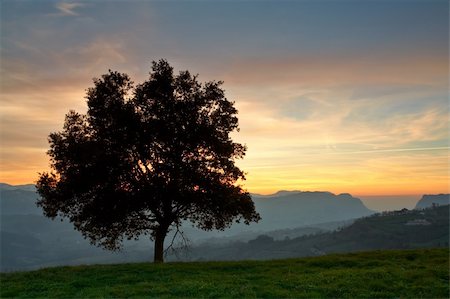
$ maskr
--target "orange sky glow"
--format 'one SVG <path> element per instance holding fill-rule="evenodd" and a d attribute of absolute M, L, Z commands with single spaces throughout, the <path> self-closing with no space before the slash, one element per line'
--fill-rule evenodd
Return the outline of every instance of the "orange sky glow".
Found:
<path fill-rule="evenodd" d="M 187 69 L 199 75 L 199 81 L 223 80 L 227 98 L 236 102 L 241 131 L 232 134 L 233 139 L 247 145 L 248 151 L 244 159 L 236 162 L 248 174 L 243 186 L 251 193 L 269 194 L 281 190 L 325 191 L 363 196 L 376 195 L 412 195 L 450 193 L 449 156 L 449 113 L 448 90 L 449 79 L 448 28 L 441 28 L 448 20 L 448 3 L 435 1 L 447 7 L 446 11 L 432 5 L 382 4 L 369 14 L 358 16 L 342 7 L 334 12 L 340 16 L 298 21 L 292 9 L 281 7 L 252 12 L 250 3 L 242 3 L 240 12 L 224 9 L 222 23 L 202 16 L 190 19 L 186 26 L 167 25 L 170 19 L 164 2 L 118 2 L 118 6 L 133 12 L 134 19 L 111 32 L 102 25 L 106 17 L 121 13 L 120 9 L 105 3 L 102 9 L 95 3 L 77 5 L 69 11 L 61 9 L 57 2 L 49 1 L 34 10 L 31 2 L 3 2 L 2 22 L 1 91 L 1 132 L 0 181 L 11 184 L 35 183 L 39 172 L 48 171 L 47 138 L 50 132 L 61 130 L 65 114 L 71 109 L 86 112 L 85 90 L 92 85 L 92 79 L 111 69 L 128 73 L 136 83 L 144 81 L 150 68 L 150 61 L 165 58 L 179 71 Z M 278 29 L 278 21 L 267 16 L 275 9 L 291 25 Z M 404 13 L 402 31 L 396 32 L 399 25 L 391 11 L 396 9 Z M 348 24 L 342 21 L 342 31 L 332 23 L 348 13 Z M 312 4 L 303 8 L 300 0 L 296 7 L 319 12 Z M 173 8 L 170 13 L 188 18 L 183 11 Z M 240 25 L 246 29 L 241 32 L 232 27 Z M 219 34 L 207 27 L 212 23 Z M 204 10 L 213 9 L 205 4 Z"/>

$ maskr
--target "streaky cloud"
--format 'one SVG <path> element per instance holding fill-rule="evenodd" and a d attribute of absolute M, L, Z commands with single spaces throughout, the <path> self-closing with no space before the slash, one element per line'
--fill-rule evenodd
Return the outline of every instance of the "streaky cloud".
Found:
<path fill-rule="evenodd" d="M 424 147 L 422 148 L 402 148 L 382 149 L 367 150 L 359 151 L 337 152 L 335 153 L 342 154 L 358 154 L 373 153 L 394 152 L 398 152 L 419 151 L 427 151 L 446 150 L 450 150 L 450 147 Z"/>
<path fill-rule="evenodd" d="M 85 5 L 81 3 L 69 2 L 60 2 L 56 4 L 56 7 L 59 11 L 59 15 L 62 16 L 77 16 L 80 14 L 75 11 L 76 7 L 77 8 L 85 6 Z"/>

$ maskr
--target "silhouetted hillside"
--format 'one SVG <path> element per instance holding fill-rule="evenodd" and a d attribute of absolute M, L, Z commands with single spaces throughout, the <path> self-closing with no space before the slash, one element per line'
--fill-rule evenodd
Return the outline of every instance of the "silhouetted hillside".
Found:
<path fill-rule="evenodd" d="M 353 224 L 337 231 L 301 237 L 293 239 L 277 240 L 267 235 L 262 235 L 255 239 L 248 242 L 238 242 L 221 246 L 205 246 L 193 248 L 191 254 L 191 260 L 235 260 L 258 259 L 270 259 L 322 255 L 332 253 L 349 252 L 380 249 L 403 249 L 445 247 L 449 247 L 449 205 L 419 211 L 415 210 L 405 210 L 393 212 L 387 212 L 356 220 Z"/>
<path fill-rule="evenodd" d="M 415 209 L 422 209 L 432 207 L 434 203 L 434 205 L 449 205 L 450 203 L 450 194 L 440 194 L 436 195 L 423 195 L 423 196 L 418 202 L 415 207 Z"/>

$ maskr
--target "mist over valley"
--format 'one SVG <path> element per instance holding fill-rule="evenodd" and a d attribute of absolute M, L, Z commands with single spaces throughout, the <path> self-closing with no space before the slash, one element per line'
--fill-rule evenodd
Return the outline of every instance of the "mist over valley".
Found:
<path fill-rule="evenodd" d="M 252 195 L 256 208 L 262 218 L 260 222 L 249 225 L 235 224 L 225 231 L 202 231 L 185 222 L 182 228 L 186 241 L 176 237 L 173 244 L 174 250 L 168 252 L 166 260 L 173 261 L 224 260 L 251 259 L 268 259 L 290 257 L 313 256 L 337 252 L 348 252 L 373 249 L 392 249 L 448 246 L 448 211 L 449 195 L 424 196 L 417 204 L 416 210 L 379 213 L 367 208 L 361 200 L 348 194 L 335 195 L 329 192 L 282 191 L 271 195 Z M 43 216 L 41 209 L 36 206 L 37 195 L 33 185 L 12 186 L 7 184 L 0 184 L 1 237 L 1 271 L 11 271 L 35 269 L 48 266 L 105 263 L 114 263 L 147 261 L 151 259 L 153 243 L 150 239 L 142 237 L 137 241 L 126 241 L 121 252 L 111 252 L 91 245 L 67 220 L 59 219 L 51 220 Z M 406 225 L 420 219 L 427 220 L 416 225 Z M 170 244 L 174 231 L 168 235 L 166 246 Z M 435 205 L 435 209 L 421 210 Z"/>

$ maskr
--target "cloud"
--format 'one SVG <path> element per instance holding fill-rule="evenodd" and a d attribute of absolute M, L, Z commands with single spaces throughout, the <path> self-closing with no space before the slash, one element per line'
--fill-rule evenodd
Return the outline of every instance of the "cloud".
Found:
<path fill-rule="evenodd" d="M 77 8 L 85 6 L 86 5 L 81 3 L 77 3 L 71 2 L 72 3 L 66 2 L 60 2 L 56 4 L 56 7 L 59 11 L 59 15 L 62 16 L 76 16 L 80 15 L 74 10 Z"/>
<path fill-rule="evenodd" d="M 61 49 L 44 49 L 37 47 L 33 47 L 23 42 L 16 42 L 16 47 L 27 53 L 20 57 L 10 57 L 2 63 L 1 72 L 2 81 L 0 82 L 3 94 L 24 94 L 28 92 L 32 94 L 59 91 L 65 92 L 69 91 L 83 91 L 92 83 L 91 79 L 107 72 L 108 69 L 123 71 L 127 72 L 127 64 L 131 59 L 126 47 L 119 39 L 100 37 L 83 43 Z"/>
<path fill-rule="evenodd" d="M 432 55 L 426 56 L 413 53 L 393 53 L 391 57 L 364 56 L 362 52 L 359 56 L 331 55 L 316 56 L 312 55 L 295 55 L 283 57 L 247 57 L 243 59 L 238 59 L 226 66 L 227 70 L 224 81 L 235 85 L 251 87 L 272 85 L 276 84 L 284 87 L 311 88 L 360 87 L 365 86 L 382 86 L 385 93 L 389 93 L 405 86 L 417 85 L 434 87 L 447 85 L 448 71 L 448 57 Z"/>
<path fill-rule="evenodd" d="M 266 165 L 264 161 L 273 160 L 279 161 L 279 157 L 286 156 L 291 160 L 300 155 L 309 156 L 310 152 L 321 154 L 344 151 L 348 152 L 372 154 L 377 150 L 387 155 L 391 153 L 389 149 L 426 148 L 437 147 L 431 143 L 447 138 L 449 125 L 447 93 L 448 68 L 447 64 L 448 58 L 438 57 L 419 58 L 409 53 L 403 57 L 390 57 L 387 61 L 354 57 L 322 57 L 315 59 L 303 57 L 291 58 L 275 58 L 264 60 L 253 59 L 243 60 L 229 67 L 225 83 L 237 103 L 241 122 L 241 133 L 239 139 L 248 144 L 249 150 L 248 159 L 255 159 L 253 165 Z M 283 152 L 276 151 L 284 148 Z"/>
<path fill-rule="evenodd" d="M 253 192 L 270 193 L 278 189 L 325 190 L 335 192 L 350 192 L 358 194 L 401 194 L 407 191 L 413 194 L 436 192 L 443 192 L 447 190 L 448 174 L 444 171 L 448 166 L 448 144 L 447 140 L 449 124 L 448 110 L 446 97 L 438 92 L 438 99 L 431 101 L 429 95 L 435 93 L 434 89 L 418 92 L 413 99 L 411 93 L 389 93 L 381 98 L 377 95 L 376 99 L 351 99 L 352 91 L 345 88 L 318 88 L 309 93 L 300 87 L 297 91 L 299 97 L 295 96 L 295 88 L 284 88 L 278 85 L 278 93 L 271 90 L 274 86 L 254 88 L 253 96 L 250 88 L 246 89 L 235 88 L 231 85 L 239 113 L 241 130 L 235 139 L 248 145 L 247 158 L 238 161 L 239 165 L 248 172 L 246 184 L 247 188 Z M 414 109 L 406 109 L 409 105 L 417 103 L 426 103 Z M 302 111 L 301 117 L 292 117 L 296 110 Z M 293 113 L 285 113 L 286 106 Z"/>

